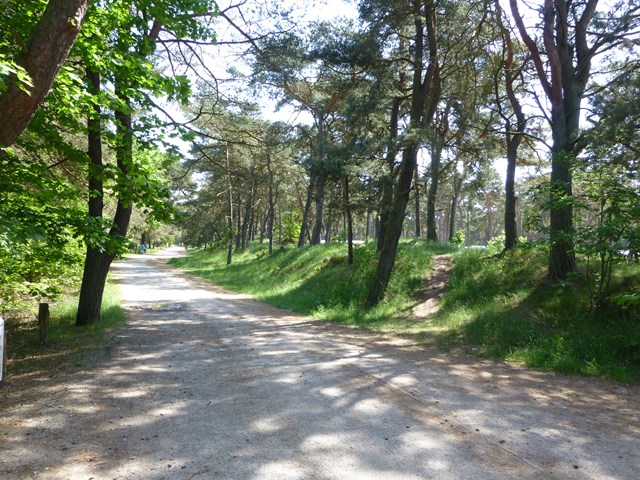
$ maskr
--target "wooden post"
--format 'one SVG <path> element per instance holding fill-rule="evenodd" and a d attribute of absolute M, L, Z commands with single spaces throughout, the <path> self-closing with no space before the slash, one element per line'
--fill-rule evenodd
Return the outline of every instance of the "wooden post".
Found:
<path fill-rule="evenodd" d="M 6 374 L 6 345 L 5 324 L 4 319 L 0 316 L 0 384 L 2 384 L 5 378 Z"/>
<path fill-rule="evenodd" d="M 50 314 L 49 311 L 49 303 L 40 303 L 39 306 L 38 320 L 39 324 L 39 336 L 41 345 L 46 345 L 47 340 L 48 326 Z"/>

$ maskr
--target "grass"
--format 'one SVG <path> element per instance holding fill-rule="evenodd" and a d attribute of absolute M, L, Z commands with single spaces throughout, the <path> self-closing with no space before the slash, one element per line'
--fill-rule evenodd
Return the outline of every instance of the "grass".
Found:
<path fill-rule="evenodd" d="M 101 321 L 82 327 L 74 326 L 77 296 L 66 296 L 50 305 L 50 319 L 46 346 L 40 345 L 37 317 L 37 313 L 24 315 L 20 318 L 7 319 L 8 377 L 12 379 L 25 379 L 32 376 L 51 375 L 56 371 L 71 366 L 77 368 L 86 367 L 94 361 L 100 347 L 104 346 L 107 335 L 125 323 L 126 315 L 119 302 L 117 286 L 109 280 L 105 288 L 101 313 Z"/>
<path fill-rule="evenodd" d="M 640 379 L 640 319 L 637 311 L 620 309 L 614 305 L 606 305 L 598 311 L 589 311 L 589 292 L 585 280 L 581 275 L 561 284 L 549 284 L 546 280 L 546 250 L 539 248 L 520 248 L 501 256 L 492 256 L 476 251 L 465 251 L 458 255 L 451 275 L 449 288 L 434 326 L 442 330 L 434 336 L 442 349 L 472 346 L 477 354 L 487 357 L 514 361 L 530 367 L 637 383 Z M 640 286 L 640 268 L 634 264 L 620 269 L 615 282 L 619 285 L 634 283 Z"/>
<path fill-rule="evenodd" d="M 232 266 L 226 266 L 225 252 L 192 250 L 189 257 L 172 260 L 173 264 L 197 276 L 234 291 L 251 294 L 258 300 L 303 314 L 326 320 L 392 333 L 408 333 L 415 327 L 415 322 L 407 318 L 415 301 L 412 293 L 421 285 L 431 266 L 431 259 L 434 254 L 454 252 L 455 248 L 419 240 L 401 242 L 394 271 L 385 301 L 375 308 L 368 310 L 363 307 L 367 291 L 367 283 L 376 266 L 375 245 L 371 243 L 356 248 L 354 266 L 347 265 L 347 253 L 345 244 L 332 244 L 301 248 L 291 247 L 281 247 L 269 256 L 264 245 L 255 244 L 245 253 L 234 255 Z"/>
<path fill-rule="evenodd" d="M 529 367 L 636 383 L 640 381 L 640 321 L 638 309 L 608 305 L 596 312 L 589 312 L 589 292 L 584 277 L 579 275 L 568 282 L 553 285 L 546 282 L 547 251 L 539 247 L 522 247 L 503 255 L 493 255 L 481 250 L 464 250 L 456 253 L 453 247 L 420 241 L 403 241 L 400 247 L 393 275 L 384 302 L 369 311 L 363 307 L 368 281 L 375 269 L 376 259 L 373 244 L 358 247 L 355 252 L 355 265 L 347 266 L 346 246 L 337 244 L 300 248 L 282 247 L 269 256 L 264 245 L 252 245 L 247 252 L 235 255 L 232 266 L 226 266 L 225 252 L 191 250 L 189 257 L 172 260 L 174 265 L 231 290 L 251 294 L 258 300 L 318 318 L 396 335 L 408 336 L 420 343 L 434 344 L 445 350 L 472 352 L 484 357 L 518 362 Z M 416 291 L 428 274 L 434 254 L 453 254 L 455 260 L 448 287 L 436 318 L 421 322 L 409 317 L 416 302 Z M 613 283 L 613 291 L 637 291 L 640 286 L 640 266 L 630 265 L 620 269 Z"/>

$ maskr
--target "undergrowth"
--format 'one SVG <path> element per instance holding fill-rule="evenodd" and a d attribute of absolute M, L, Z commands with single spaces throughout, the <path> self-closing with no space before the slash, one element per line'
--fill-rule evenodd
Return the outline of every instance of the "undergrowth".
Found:
<path fill-rule="evenodd" d="M 7 377 L 14 380 L 19 379 L 23 380 L 31 376 L 49 375 L 68 366 L 82 368 L 92 361 L 91 354 L 96 352 L 97 348 L 105 345 L 105 337 L 123 324 L 126 319 L 126 314 L 119 302 L 117 287 L 113 282 L 108 281 L 104 293 L 100 321 L 81 327 L 75 327 L 75 316 L 77 308 L 77 295 L 63 296 L 50 305 L 50 319 L 46 345 L 40 344 L 37 310 L 6 319 L 7 348 L 8 352 Z"/>
<path fill-rule="evenodd" d="M 620 308 L 612 304 L 595 311 L 589 310 L 589 290 L 584 277 L 580 272 L 567 281 L 551 284 L 546 279 L 547 251 L 538 247 L 523 247 L 499 256 L 470 250 L 458 253 L 450 278 L 449 287 L 434 325 L 442 330 L 434 336 L 443 349 L 464 346 L 483 356 L 519 362 L 529 367 L 552 370 L 565 373 L 576 373 L 628 382 L 640 382 L 640 319 L 636 310 Z M 630 264 L 619 269 L 614 282 L 620 285 L 635 281 L 637 286 L 640 282 L 640 267 Z"/>

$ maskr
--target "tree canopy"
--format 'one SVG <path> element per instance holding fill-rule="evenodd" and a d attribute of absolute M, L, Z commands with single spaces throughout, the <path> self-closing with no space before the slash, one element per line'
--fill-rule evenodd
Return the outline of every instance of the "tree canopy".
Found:
<path fill-rule="evenodd" d="M 638 170 L 638 29 L 640 5 L 637 1 L 601 2 L 594 0 L 489 1 L 411 0 L 404 2 L 358 1 L 355 15 L 327 20 L 287 5 L 279 9 L 258 0 L 235 3 L 194 0 L 110 0 L 99 2 L 72 0 L 6 0 L 0 33 L 0 216 L 0 310 L 12 309 L 34 298 L 51 298 L 65 288 L 79 287 L 78 326 L 99 320 L 102 290 L 112 260 L 154 240 L 181 241 L 190 246 L 227 249 L 228 263 L 252 241 L 268 242 L 270 255 L 278 243 L 310 248 L 323 242 L 344 241 L 350 265 L 359 241 L 376 240 L 377 268 L 370 273 L 367 306 L 383 301 L 402 236 L 482 246 L 498 238 L 510 250 L 523 240 L 545 243 L 549 250 L 549 280 L 565 283 L 584 268 L 594 286 L 593 307 L 605 303 L 611 270 L 639 251 Z M 70 271 L 62 283 L 54 270 Z"/>

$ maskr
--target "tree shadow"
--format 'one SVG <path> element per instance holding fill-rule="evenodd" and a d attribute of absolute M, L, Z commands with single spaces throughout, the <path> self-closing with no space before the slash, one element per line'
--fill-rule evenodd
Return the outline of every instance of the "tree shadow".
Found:
<path fill-rule="evenodd" d="M 53 379 L 33 392 L 35 397 L 16 405 L 5 395 L 0 428 L 1 447 L 0 474 L 10 478 L 31 478 L 36 470 L 49 478 L 216 478 L 239 479 L 290 478 L 579 478 L 633 478 L 640 455 L 635 447 L 640 439 L 639 397 L 637 388 L 560 377 L 418 348 L 406 342 L 312 320 L 217 289 L 203 289 L 162 272 L 135 274 L 136 284 L 146 283 L 159 296 L 148 301 L 160 304 L 178 301 L 185 307 L 171 312 L 144 308 L 130 310 L 130 323 L 111 340 L 110 352 L 99 365 Z"/>

